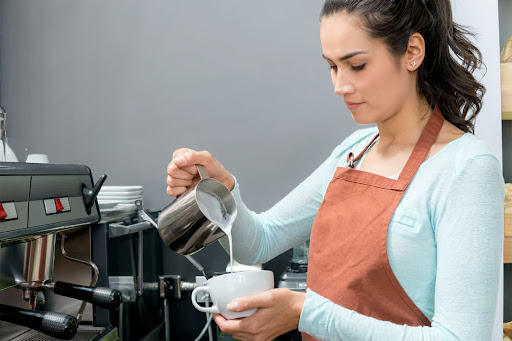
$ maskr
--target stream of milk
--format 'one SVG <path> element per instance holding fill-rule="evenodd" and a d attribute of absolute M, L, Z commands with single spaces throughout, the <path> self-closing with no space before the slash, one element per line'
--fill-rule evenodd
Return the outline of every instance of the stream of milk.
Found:
<path fill-rule="evenodd" d="M 234 220 L 233 216 L 227 213 L 226 209 L 223 203 L 219 197 L 212 193 L 205 192 L 201 191 L 196 191 L 196 197 L 198 206 L 206 217 L 215 224 L 228 236 L 231 271 L 233 274 L 233 248 L 232 235 L 231 231 Z"/>

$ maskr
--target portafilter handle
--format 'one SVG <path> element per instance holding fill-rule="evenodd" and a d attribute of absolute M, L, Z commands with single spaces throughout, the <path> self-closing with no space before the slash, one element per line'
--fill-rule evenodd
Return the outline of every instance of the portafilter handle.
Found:
<path fill-rule="evenodd" d="M 91 208 L 94 206 L 96 198 L 108 175 L 104 174 L 103 174 L 96 183 L 92 189 L 87 188 L 84 184 L 82 190 L 82 194 L 86 210 L 89 215 L 91 212 Z"/>
<path fill-rule="evenodd" d="M 78 323 L 76 318 L 70 315 L 52 312 L 40 312 L 28 310 L 2 304 L 0 304 L 0 320 L 12 323 L 33 329 L 41 332 L 45 334 L 56 338 L 68 340 L 72 339 L 76 335 L 78 328 Z"/>
<path fill-rule="evenodd" d="M 91 287 L 76 285 L 75 284 L 57 281 L 57 282 L 45 286 L 54 291 L 55 294 L 73 298 L 91 303 L 99 307 L 111 310 L 117 310 L 120 306 L 123 300 L 122 298 L 122 294 L 119 290 L 101 287 Z"/>

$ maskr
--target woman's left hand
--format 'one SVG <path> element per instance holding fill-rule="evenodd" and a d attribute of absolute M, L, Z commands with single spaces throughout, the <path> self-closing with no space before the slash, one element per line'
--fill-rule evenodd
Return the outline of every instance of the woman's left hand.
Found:
<path fill-rule="evenodd" d="M 297 328 L 305 297 L 305 293 L 294 292 L 288 289 L 273 289 L 260 294 L 247 297 L 240 298 L 232 302 L 228 305 L 228 309 L 232 311 L 243 311 L 255 308 L 260 308 L 252 315 L 243 319 L 226 320 L 222 315 L 214 314 L 213 317 L 220 329 L 225 333 L 231 335 L 236 339 L 243 341 L 269 341 L 280 335 Z"/>

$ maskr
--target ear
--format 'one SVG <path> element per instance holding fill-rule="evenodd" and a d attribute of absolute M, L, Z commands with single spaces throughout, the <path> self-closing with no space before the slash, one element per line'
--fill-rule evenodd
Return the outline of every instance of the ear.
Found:
<path fill-rule="evenodd" d="M 425 42 L 423 36 L 419 33 L 413 33 L 409 39 L 408 45 L 405 58 L 406 66 L 407 70 L 414 71 L 419 68 L 423 61 L 425 56 Z"/>

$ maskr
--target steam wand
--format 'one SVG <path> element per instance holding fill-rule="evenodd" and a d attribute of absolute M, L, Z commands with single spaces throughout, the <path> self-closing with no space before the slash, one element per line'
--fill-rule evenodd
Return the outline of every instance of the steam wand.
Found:
<path fill-rule="evenodd" d="M 99 277 L 99 272 L 98 268 L 95 263 L 87 261 L 72 257 L 68 255 L 65 249 L 65 241 L 66 235 L 60 232 L 59 234 L 61 238 L 60 243 L 60 249 L 61 253 L 65 258 L 69 260 L 87 265 L 91 267 L 93 271 L 94 275 L 92 280 L 90 284 L 91 288 L 95 286 Z M 82 301 L 81 305 L 77 314 L 77 319 L 80 324 L 87 302 L 86 301 Z"/>

